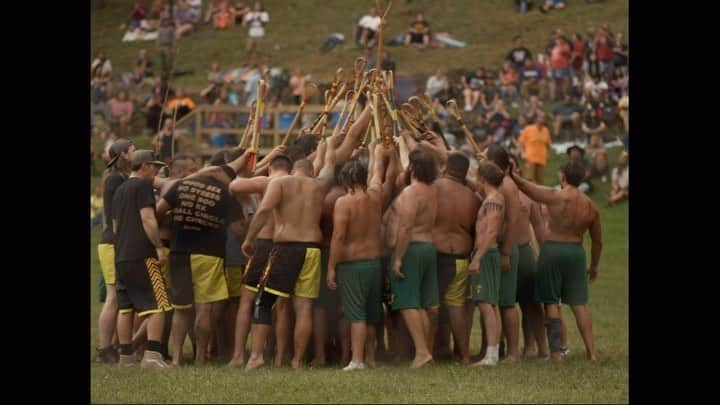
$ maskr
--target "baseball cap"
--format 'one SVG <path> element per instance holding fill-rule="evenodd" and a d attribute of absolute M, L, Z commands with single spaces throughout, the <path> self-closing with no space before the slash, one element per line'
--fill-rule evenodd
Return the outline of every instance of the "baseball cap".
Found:
<path fill-rule="evenodd" d="M 145 163 L 149 163 L 161 166 L 165 166 L 165 163 L 156 159 L 155 154 L 152 150 L 136 150 L 131 160 L 131 164 L 134 171 L 140 166 Z"/>
<path fill-rule="evenodd" d="M 111 159 L 107 165 L 108 168 L 115 164 L 121 153 L 127 153 L 133 144 L 133 142 L 129 140 L 125 139 L 119 139 L 112 144 L 109 149 L 109 156 Z"/>

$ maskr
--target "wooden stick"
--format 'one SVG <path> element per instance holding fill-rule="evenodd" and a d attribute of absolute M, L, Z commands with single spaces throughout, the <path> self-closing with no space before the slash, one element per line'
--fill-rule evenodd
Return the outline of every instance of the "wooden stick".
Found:
<path fill-rule="evenodd" d="M 450 99 L 446 104 L 446 106 L 449 111 L 455 118 L 458 122 L 463 130 L 466 136 L 466 140 L 470 146 L 471 146 L 475 153 L 479 153 L 481 152 L 479 147 L 474 140 L 472 132 L 468 129 L 462 118 L 459 113 L 457 106 L 457 103 L 455 99 Z"/>

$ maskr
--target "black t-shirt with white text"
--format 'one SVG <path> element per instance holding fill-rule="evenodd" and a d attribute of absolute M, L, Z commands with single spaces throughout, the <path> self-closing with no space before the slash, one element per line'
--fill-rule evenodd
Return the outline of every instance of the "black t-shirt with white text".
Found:
<path fill-rule="evenodd" d="M 224 258 L 227 236 L 226 229 L 228 224 L 243 219 L 243 212 L 242 207 L 238 201 L 228 193 L 226 186 L 216 180 L 208 178 L 199 178 L 181 180 L 171 187 L 163 197 L 172 208 L 172 225 L 171 252 L 181 252 L 202 254 Z"/>
<path fill-rule="evenodd" d="M 507 57 L 508 61 L 509 60 L 515 65 L 516 69 L 518 69 L 523 66 L 526 59 L 532 59 L 532 53 L 525 47 L 520 48 L 515 48 L 510 51 Z"/>
<path fill-rule="evenodd" d="M 119 173 L 112 173 L 107 179 L 103 194 L 103 212 L 102 235 L 99 243 L 104 244 L 112 244 L 114 240 L 114 237 L 111 219 L 114 195 L 119 186 L 127 179 L 127 176 Z"/>
<path fill-rule="evenodd" d="M 145 180 L 135 177 L 131 177 L 118 188 L 113 198 L 112 218 L 116 225 L 115 234 L 115 263 L 120 262 L 150 258 L 157 258 L 156 249 L 145 233 L 140 212 L 141 208 L 150 207 L 154 210 L 156 202 L 151 180 Z"/>

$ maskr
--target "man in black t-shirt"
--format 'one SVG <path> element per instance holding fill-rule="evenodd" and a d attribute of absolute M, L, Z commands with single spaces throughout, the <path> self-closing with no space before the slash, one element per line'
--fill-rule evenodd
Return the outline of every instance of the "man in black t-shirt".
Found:
<path fill-rule="evenodd" d="M 200 177 L 180 180 L 171 187 L 158 203 L 158 214 L 163 215 L 172 208 L 172 229 L 170 248 L 171 295 L 177 321 L 173 323 L 172 331 L 173 339 L 173 364 L 180 365 L 183 344 L 192 315 L 189 309 L 195 308 L 196 365 L 205 363 L 207 348 L 211 331 L 216 329 L 224 305 L 229 296 L 224 263 L 228 224 L 237 233 L 242 233 L 244 224 L 242 207 L 237 200 L 228 193 L 226 184 L 209 177 Z M 218 347 L 219 352 L 224 352 L 225 347 Z"/>
<path fill-rule="evenodd" d="M 527 48 L 523 46 L 522 39 L 519 35 L 513 38 L 514 44 L 514 48 L 510 50 L 506 58 L 508 60 L 514 64 L 515 68 L 519 70 L 521 68 L 525 65 L 525 60 L 532 60 L 532 54 Z"/>
<path fill-rule="evenodd" d="M 421 48 L 425 48 L 429 46 L 430 38 L 429 22 L 425 21 L 423 13 L 418 13 L 416 20 L 410 26 L 405 39 L 405 45 L 410 46 L 410 45 Z"/>
<path fill-rule="evenodd" d="M 164 368 L 169 366 L 164 362 L 161 352 L 161 343 L 165 314 L 171 308 L 160 266 L 167 260 L 162 248 L 155 211 L 155 198 L 152 185 L 153 178 L 164 164 L 156 160 L 151 150 L 137 150 L 131 160 L 131 176 L 116 190 L 112 204 L 112 222 L 115 239 L 115 252 L 116 284 L 119 313 L 117 327 L 120 344 L 120 366 L 131 366 L 136 363 L 132 347 L 132 333 L 133 311 L 137 311 L 139 317 L 148 316 L 147 331 L 148 343 L 140 366 L 144 368 Z"/>
<path fill-rule="evenodd" d="M 464 109 L 469 112 L 475 109 L 481 96 L 484 85 L 485 85 L 486 75 L 485 71 L 483 67 L 479 67 L 475 72 L 467 76 L 461 76 L 461 81 L 463 85 Z"/>

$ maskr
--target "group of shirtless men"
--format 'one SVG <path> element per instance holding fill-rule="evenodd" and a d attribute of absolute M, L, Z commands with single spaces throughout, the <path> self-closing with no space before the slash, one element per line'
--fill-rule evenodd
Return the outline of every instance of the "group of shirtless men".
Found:
<path fill-rule="evenodd" d="M 314 339 L 312 366 L 325 365 L 327 336 L 337 334 L 345 371 L 374 367 L 376 353 L 404 353 L 413 357 L 410 368 L 426 367 L 436 356 L 449 355 L 472 367 L 497 365 L 502 340 L 507 363 L 521 360 L 519 344 L 522 323 L 525 356 L 561 361 L 567 347 L 559 303 L 570 305 L 585 345 L 587 359 L 596 361 L 591 320 L 587 310 L 588 283 L 597 277 L 601 246 L 600 215 L 594 203 L 577 188 L 584 174 L 581 164 L 571 159 L 560 167 L 561 190 L 535 184 L 521 177 L 516 164 L 503 148 L 493 144 L 472 162 L 461 153 L 447 149 L 440 134 L 428 130 L 419 141 L 406 132 L 400 133 L 406 149 L 391 142 L 361 145 L 371 114 L 368 106 L 347 132 L 323 139 L 305 134 L 289 147 L 280 146 L 250 168 L 250 151 L 234 150 L 213 158 L 212 165 L 198 170 L 192 157 L 176 156 L 167 175 L 158 175 L 161 165 L 123 139 L 111 147 L 112 167 L 106 176 L 104 236 L 97 250 L 109 292 L 99 319 L 99 360 L 129 366 L 139 363 L 136 351 L 143 350 L 141 367 L 180 366 L 186 334 L 191 336 L 196 364 L 206 363 L 210 349 L 229 359 L 230 366 L 254 369 L 263 366 L 273 353 L 276 367 L 288 360 L 293 368 L 302 367 L 310 341 Z M 155 203 L 129 203 L 128 178 L 155 190 Z M 474 308 L 480 309 L 481 353 L 471 358 L 469 348 Z M 132 256 L 122 250 L 135 243 L 144 243 L 151 253 Z M 588 270 L 582 240 L 587 230 L 592 240 L 591 263 Z M 241 249 L 246 263 L 228 263 Z M 112 343 L 116 329 L 120 353 Z M 140 235 L 130 235 L 130 229 L 141 229 Z M 250 354 L 245 351 L 251 333 Z M 167 352 L 171 336 L 173 351 Z M 140 215 L 126 214 L 139 209 Z"/>

